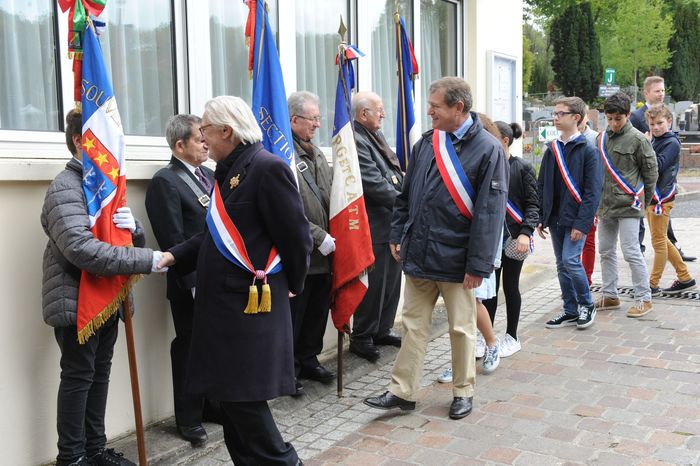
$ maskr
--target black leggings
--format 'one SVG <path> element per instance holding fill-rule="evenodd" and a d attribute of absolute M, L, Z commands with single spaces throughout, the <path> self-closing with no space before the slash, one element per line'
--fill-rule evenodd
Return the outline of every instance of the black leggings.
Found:
<path fill-rule="evenodd" d="M 521 296 L 519 288 L 519 282 L 523 261 L 514 260 L 503 255 L 501 268 L 495 270 L 496 284 L 496 293 L 499 290 L 501 274 L 503 275 L 503 281 L 504 293 L 506 301 L 507 317 L 507 327 L 506 332 L 517 340 L 517 330 L 521 307 Z M 483 302 L 489 313 L 492 325 L 494 323 L 498 301 L 498 294 L 496 296 Z"/>

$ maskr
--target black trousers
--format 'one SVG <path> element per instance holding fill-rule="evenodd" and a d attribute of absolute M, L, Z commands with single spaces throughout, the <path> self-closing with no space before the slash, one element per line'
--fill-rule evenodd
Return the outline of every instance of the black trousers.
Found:
<path fill-rule="evenodd" d="M 170 349 L 174 398 L 174 404 L 176 423 L 182 426 L 192 426 L 202 424 L 203 397 L 190 395 L 185 393 L 186 366 L 188 361 L 192 330 L 194 300 L 190 290 L 181 290 L 176 296 L 170 296 L 170 304 L 175 332 L 175 337 L 171 343 Z"/>
<path fill-rule="evenodd" d="M 293 327 L 295 372 L 298 378 L 302 369 L 312 369 L 320 365 L 317 357 L 323 349 L 323 338 L 326 328 L 329 312 L 332 280 L 330 273 L 307 275 L 302 292 L 290 300 L 291 315 Z"/>
<path fill-rule="evenodd" d="M 498 292 L 502 276 L 503 288 L 506 302 L 507 322 L 506 334 L 507 333 L 517 340 L 517 332 L 521 308 L 521 295 L 519 287 L 519 282 L 523 261 L 515 260 L 503 255 L 501 268 L 497 269 L 495 273 L 496 281 L 496 292 Z M 488 311 L 493 325 L 496 313 L 498 302 L 498 295 L 482 302 Z"/>
<path fill-rule="evenodd" d="M 293 445 L 283 440 L 266 401 L 255 401 L 253 402 L 221 402 L 224 436 L 225 442 L 233 463 L 237 466 L 250 466 L 297 465 L 299 460 Z"/>
<path fill-rule="evenodd" d="M 368 289 L 363 299 L 355 311 L 353 318 L 353 329 L 350 340 L 362 343 L 371 343 L 374 338 L 379 338 L 387 335 L 392 330 L 400 296 L 401 278 L 401 266 L 391 255 L 388 243 L 372 243 L 375 260 L 374 269 L 368 273 Z"/>
<path fill-rule="evenodd" d="M 106 446 L 105 425 L 105 413 L 113 352 L 118 332 L 118 320 L 116 315 L 106 321 L 84 345 L 78 343 L 77 330 L 75 326 L 54 328 L 55 337 L 61 352 L 60 364 L 61 370 L 57 404 L 58 456 L 56 466 L 64 466 L 84 455 L 93 455 Z"/>

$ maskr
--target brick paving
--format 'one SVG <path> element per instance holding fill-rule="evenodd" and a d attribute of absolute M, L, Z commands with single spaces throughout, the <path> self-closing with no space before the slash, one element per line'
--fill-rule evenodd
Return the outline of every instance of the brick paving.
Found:
<path fill-rule="evenodd" d="M 499 368 L 491 375 L 478 374 L 473 414 L 459 421 L 450 420 L 447 414 L 452 397 L 450 384 L 437 384 L 436 377 L 451 363 L 448 335 L 441 335 L 429 344 L 416 411 L 406 413 L 377 411 L 362 404 L 363 398 L 386 391 L 394 357 L 387 357 L 346 384 L 344 398 L 338 398 L 332 388 L 309 382 L 310 394 L 300 399 L 283 398 L 270 403 L 285 440 L 292 442 L 307 466 L 344 465 L 484 465 L 489 464 L 538 465 L 700 465 L 700 299 L 654 298 L 654 311 L 639 320 L 625 317 L 625 309 L 632 299 L 622 295 L 622 310 L 599 312 L 593 327 L 581 331 L 574 328 L 547 330 L 543 324 L 560 306 L 559 291 L 549 242 L 538 241 L 535 255 L 526 262 L 524 274 L 539 277 L 525 286 L 519 335 L 524 349 L 509 358 L 502 359 Z M 207 450 L 192 450 L 173 459 L 149 462 L 154 465 L 228 466 L 232 464 L 218 431 L 212 426 Z M 693 233 L 700 230 L 699 219 L 674 219 L 674 226 L 687 251 L 698 256 L 700 245 L 690 241 Z M 626 265 L 621 260 L 620 285 L 631 283 Z M 499 309 L 496 325 L 497 333 L 504 332 L 504 310 Z M 692 275 L 700 279 L 700 263 L 690 263 Z M 673 280 L 673 272 L 667 267 L 661 286 Z M 600 271 L 597 264 L 593 283 L 600 283 Z M 649 247 L 645 256 L 650 263 L 653 255 Z"/>

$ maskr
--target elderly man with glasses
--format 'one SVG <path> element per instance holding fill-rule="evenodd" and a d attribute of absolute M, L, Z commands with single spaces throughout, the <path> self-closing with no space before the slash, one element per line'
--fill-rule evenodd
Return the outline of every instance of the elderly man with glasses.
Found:
<path fill-rule="evenodd" d="M 364 196 L 371 234 L 375 263 L 374 267 L 368 274 L 368 290 L 354 315 L 350 346 L 350 351 L 363 358 L 373 362 L 381 356 L 377 346 L 386 345 L 401 347 L 401 338 L 391 331 L 393 326 L 398 304 L 401 285 L 401 265 L 391 257 L 389 245 L 392 211 L 396 197 L 400 194 L 403 177 L 398 158 L 387 142 L 381 130 L 382 121 L 384 117 L 384 106 L 380 96 L 372 92 L 360 92 L 353 97 L 354 128 Z"/>
<path fill-rule="evenodd" d="M 296 396 L 303 395 L 303 387 L 298 379 L 303 378 L 329 384 L 336 376 L 320 364 L 317 357 L 321 352 L 329 312 L 331 289 L 331 254 L 335 249 L 335 240 L 329 234 L 329 215 L 332 172 L 324 155 L 311 141 L 320 125 L 319 97 L 307 91 L 299 91 L 289 95 L 288 104 L 296 158 L 297 177 L 305 214 L 309 221 L 314 247 L 310 260 L 310 265 L 302 293 L 290 300 L 293 326 L 296 385 Z"/>

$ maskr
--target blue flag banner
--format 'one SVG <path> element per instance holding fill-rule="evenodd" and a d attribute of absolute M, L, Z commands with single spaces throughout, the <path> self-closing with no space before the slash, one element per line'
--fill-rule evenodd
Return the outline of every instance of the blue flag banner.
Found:
<path fill-rule="evenodd" d="M 252 110 L 261 128 L 263 136 L 263 146 L 270 152 L 281 157 L 292 169 L 294 162 L 294 149 L 285 89 L 278 53 L 264 0 L 248 0 L 249 14 L 246 29 L 246 35 L 249 42 L 252 69 L 253 89 Z"/>
<path fill-rule="evenodd" d="M 420 131 L 415 118 L 413 91 L 413 78 L 418 72 L 418 66 L 409 37 L 406 30 L 404 19 L 397 12 L 397 57 L 399 72 L 398 104 L 397 111 L 396 152 L 402 170 L 406 171 L 411 150 L 413 146 L 417 141 L 420 135 Z"/>

